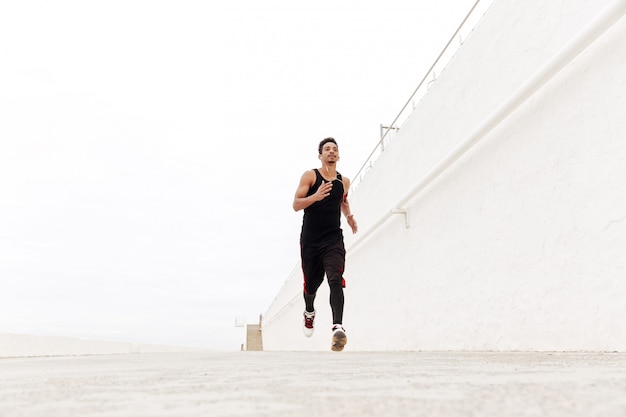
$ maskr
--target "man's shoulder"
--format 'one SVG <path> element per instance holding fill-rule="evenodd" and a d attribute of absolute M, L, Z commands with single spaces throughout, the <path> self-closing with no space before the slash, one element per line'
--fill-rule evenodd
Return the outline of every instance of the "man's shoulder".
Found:
<path fill-rule="evenodd" d="M 308 170 L 303 173 L 303 177 L 311 178 L 315 178 L 318 174 L 318 170 L 314 168 Z"/>
<path fill-rule="evenodd" d="M 317 177 L 317 174 L 315 169 L 311 169 L 304 172 L 301 177 L 301 184 L 306 183 L 307 183 L 312 186 L 316 181 Z"/>

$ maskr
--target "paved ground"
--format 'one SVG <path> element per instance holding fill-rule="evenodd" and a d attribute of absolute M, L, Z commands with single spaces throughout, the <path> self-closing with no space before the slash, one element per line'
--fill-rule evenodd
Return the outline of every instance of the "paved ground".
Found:
<path fill-rule="evenodd" d="M 626 417 L 626 354 L 546 353 L 462 353 L 258 352 L 201 352 L 0 359 L 0 417 L 114 416 L 118 417 L 155 416 L 215 417 L 228 416 L 314 417 L 321 416 L 395 417 L 400 416 L 494 416 L 503 417 L 526 416 Z"/>

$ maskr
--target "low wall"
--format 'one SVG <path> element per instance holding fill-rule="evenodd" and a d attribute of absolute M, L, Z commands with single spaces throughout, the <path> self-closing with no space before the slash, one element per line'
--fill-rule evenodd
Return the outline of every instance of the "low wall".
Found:
<path fill-rule="evenodd" d="M 0 333 L 0 357 L 20 357 L 53 356 L 88 355 L 107 354 L 142 353 L 157 352 L 170 352 L 199 351 L 203 349 L 195 348 L 120 342 L 94 340 L 66 337 Z"/>

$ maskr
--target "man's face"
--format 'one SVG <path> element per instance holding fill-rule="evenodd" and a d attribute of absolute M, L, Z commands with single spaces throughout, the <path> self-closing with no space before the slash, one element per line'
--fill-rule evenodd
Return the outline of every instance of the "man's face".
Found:
<path fill-rule="evenodd" d="M 328 142 L 323 145 L 322 150 L 322 154 L 320 155 L 320 159 L 327 162 L 335 162 L 339 159 L 339 155 L 338 148 L 336 144 L 332 142 Z"/>

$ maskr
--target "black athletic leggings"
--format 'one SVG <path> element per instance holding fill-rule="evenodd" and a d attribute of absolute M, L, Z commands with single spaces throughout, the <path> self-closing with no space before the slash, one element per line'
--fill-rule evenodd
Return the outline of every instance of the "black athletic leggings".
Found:
<path fill-rule="evenodd" d="M 314 311 L 314 302 L 317 290 L 322 283 L 325 275 L 326 275 L 330 289 L 330 304 L 333 315 L 333 324 L 341 324 L 342 320 L 344 304 L 344 298 L 343 289 L 345 286 L 345 282 L 343 278 L 343 273 L 345 265 L 345 247 L 342 239 L 320 247 L 301 245 L 301 256 L 304 281 L 304 297 L 307 311 Z"/>

